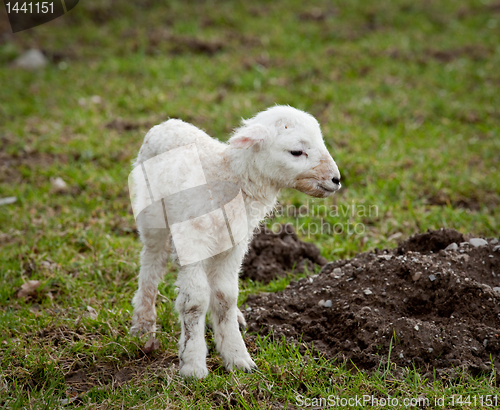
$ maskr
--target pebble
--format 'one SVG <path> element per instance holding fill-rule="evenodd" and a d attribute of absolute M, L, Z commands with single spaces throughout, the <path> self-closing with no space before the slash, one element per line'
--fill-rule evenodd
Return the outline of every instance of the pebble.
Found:
<path fill-rule="evenodd" d="M 364 290 L 363 293 L 368 296 L 373 294 L 373 292 L 368 288 Z"/>
<path fill-rule="evenodd" d="M 454 251 L 458 250 L 459 247 L 458 246 L 456 243 L 452 243 L 446 247 L 445 250 L 446 251 Z"/>
<path fill-rule="evenodd" d="M 493 291 L 498 292 L 496 293 L 500 293 L 500 287 L 493 287 Z"/>
<path fill-rule="evenodd" d="M 432 274 L 430 276 L 429 274 L 429 279 L 432 283 L 435 279 L 436 281 L 436 276 Z"/>
<path fill-rule="evenodd" d="M 499 243 L 497 242 L 499 242 L 497 238 L 493 238 L 490 242 L 491 245 L 495 245 Z"/>
<path fill-rule="evenodd" d="M 417 332 L 419 330 L 419 326 L 417 325 L 415 325 L 414 328 Z"/>
<path fill-rule="evenodd" d="M 323 307 L 328 308 L 332 307 L 332 301 L 330 300 L 326 300 L 328 301 L 324 302 Z"/>
<path fill-rule="evenodd" d="M 383 259 L 387 261 L 388 261 L 392 259 L 392 255 L 388 254 L 389 255 L 378 255 L 378 258 Z"/>
<path fill-rule="evenodd" d="M 47 59 L 41 51 L 37 49 L 30 49 L 17 58 L 14 62 L 14 65 L 21 68 L 30 70 L 34 70 L 43 68 L 47 65 L 48 61 Z"/>
<path fill-rule="evenodd" d="M 460 247 L 463 247 L 469 245 L 469 242 L 461 242 L 460 245 Z"/>
<path fill-rule="evenodd" d="M 400 360 L 401 359 L 404 359 L 404 355 L 402 351 L 399 355 Z"/>
<path fill-rule="evenodd" d="M 336 279 L 337 279 L 341 278 L 344 274 L 340 268 L 335 268 L 330 275 L 332 277 Z"/>
<path fill-rule="evenodd" d="M 67 189 L 67 185 L 65 181 L 60 177 L 56 177 L 58 178 L 51 179 L 51 183 L 54 191 L 59 193 L 61 192 L 65 192 Z"/>
<path fill-rule="evenodd" d="M 420 272 L 415 272 L 412 276 L 413 281 L 418 281 L 422 275 L 422 273 Z"/>
<path fill-rule="evenodd" d="M 499 245 L 495 246 L 496 247 L 492 250 L 495 252 L 499 250 L 500 250 L 500 245 Z"/>
<path fill-rule="evenodd" d="M 488 242 L 485 240 L 481 238 L 473 238 L 469 240 L 469 242 L 472 246 L 476 247 L 480 247 L 488 245 Z"/>
<path fill-rule="evenodd" d="M 2 205 L 6 205 L 14 203 L 17 201 L 17 197 L 6 197 L 4 198 L 0 198 L 0 206 Z"/>

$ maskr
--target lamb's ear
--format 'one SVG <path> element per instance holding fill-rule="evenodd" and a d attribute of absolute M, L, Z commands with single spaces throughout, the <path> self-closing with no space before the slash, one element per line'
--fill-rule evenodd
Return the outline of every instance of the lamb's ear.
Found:
<path fill-rule="evenodd" d="M 261 143 L 268 137 L 269 133 L 268 128 L 260 124 L 254 124 L 252 125 L 246 125 L 238 129 L 234 135 L 229 139 L 229 144 L 234 147 L 240 149 L 247 149 L 257 144 Z"/>

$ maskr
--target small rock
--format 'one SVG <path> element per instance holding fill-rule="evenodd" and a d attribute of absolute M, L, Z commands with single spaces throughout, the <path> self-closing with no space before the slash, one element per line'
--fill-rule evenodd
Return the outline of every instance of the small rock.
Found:
<path fill-rule="evenodd" d="M 17 197 L 6 197 L 4 198 L 0 198 L 0 206 L 2 205 L 6 205 L 14 203 L 17 201 Z"/>
<path fill-rule="evenodd" d="M 59 193 L 65 192 L 67 189 L 67 185 L 65 181 L 60 177 L 56 177 L 58 178 L 51 178 L 51 182 L 52 186 L 54 192 Z"/>
<path fill-rule="evenodd" d="M 500 294 L 500 287 L 493 287 L 492 290 Z"/>
<path fill-rule="evenodd" d="M 483 342 L 484 347 L 486 348 L 488 344 L 488 339 L 485 339 Z"/>
<path fill-rule="evenodd" d="M 480 247 L 488 245 L 488 242 L 485 240 L 481 238 L 473 238 L 469 240 L 469 242 L 472 246 L 476 247 Z"/>
<path fill-rule="evenodd" d="M 392 255 L 388 254 L 388 255 L 383 254 L 385 255 L 378 255 L 378 258 L 383 259 L 387 261 L 391 259 L 392 259 Z"/>
<path fill-rule="evenodd" d="M 458 259 L 461 259 L 465 261 L 466 262 L 468 262 L 470 258 L 470 256 L 469 255 L 464 253 L 465 254 L 459 255 Z"/>
<path fill-rule="evenodd" d="M 330 300 L 326 300 L 328 301 L 324 302 L 323 306 L 324 308 L 328 308 L 332 307 L 332 301 Z"/>
<path fill-rule="evenodd" d="M 428 348 L 428 352 L 431 353 L 433 352 L 433 348 Z"/>
<path fill-rule="evenodd" d="M 436 276 L 432 274 L 430 275 L 429 276 L 429 280 L 432 282 L 436 280 Z"/>
<path fill-rule="evenodd" d="M 400 360 L 401 359 L 404 359 L 404 355 L 402 351 L 399 355 Z"/>
<path fill-rule="evenodd" d="M 499 242 L 497 238 L 493 238 L 490 242 L 491 245 L 495 245 L 499 243 L 497 242 Z"/>
<path fill-rule="evenodd" d="M 94 95 L 90 97 L 90 102 L 94 104 L 100 104 L 102 103 L 102 99 L 101 97 L 97 95 Z"/>
<path fill-rule="evenodd" d="M 325 302 L 323 299 L 319 301 L 318 304 L 320 307 L 323 307 L 325 303 Z"/>
<path fill-rule="evenodd" d="M 363 293 L 368 296 L 373 294 L 373 292 L 368 288 L 364 290 Z"/>
<path fill-rule="evenodd" d="M 493 251 L 495 252 L 499 250 L 500 250 L 500 245 L 498 245 L 494 247 Z"/>
<path fill-rule="evenodd" d="M 461 242 L 460 245 L 460 247 L 464 247 L 469 245 L 469 242 Z"/>
<path fill-rule="evenodd" d="M 14 65 L 21 68 L 30 70 L 34 70 L 44 68 L 48 63 L 47 59 L 41 51 L 37 49 L 30 49 L 17 58 L 14 62 Z"/>
<path fill-rule="evenodd" d="M 337 279 L 341 278 L 344 274 L 340 268 L 336 268 L 332 271 L 331 276 L 336 279 Z"/>
<path fill-rule="evenodd" d="M 458 250 L 458 246 L 455 242 L 453 243 L 452 243 L 445 248 L 445 251 L 454 251 Z"/>
<path fill-rule="evenodd" d="M 420 272 L 415 272 L 412 276 L 412 280 L 414 281 L 418 281 L 422 275 L 422 273 Z"/>
<path fill-rule="evenodd" d="M 90 318 L 94 320 L 96 320 L 98 316 L 98 312 L 92 307 L 91 306 L 87 306 L 87 310 Z"/>
<path fill-rule="evenodd" d="M 415 325 L 414 328 L 417 332 L 419 330 L 419 326 L 417 325 Z"/>

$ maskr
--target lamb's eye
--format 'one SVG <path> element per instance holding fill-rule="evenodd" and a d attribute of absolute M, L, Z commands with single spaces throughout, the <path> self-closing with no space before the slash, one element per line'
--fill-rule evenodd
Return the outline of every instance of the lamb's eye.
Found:
<path fill-rule="evenodd" d="M 297 157 L 302 155 L 303 153 L 303 151 L 290 151 L 290 152 L 293 156 L 297 156 Z"/>

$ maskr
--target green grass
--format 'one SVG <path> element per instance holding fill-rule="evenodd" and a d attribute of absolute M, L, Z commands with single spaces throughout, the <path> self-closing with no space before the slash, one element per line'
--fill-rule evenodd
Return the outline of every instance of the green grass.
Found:
<path fill-rule="evenodd" d="M 321 123 L 325 140 L 342 173 L 343 188 L 332 200 L 313 200 L 298 192 L 284 191 L 279 201 L 289 211 L 269 221 L 298 223 L 301 238 L 316 243 L 327 259 L 345 258 L 365 250 L 396 245 L 396 241 L 419 231 L 444 227 L 488 237 L 498 235 L 500 224 L 500 92 L 500 15 L 485 1 L 319 1 L 308 3 L 298 1 L 138 2 L 85 0 L 65 17 L 36 28 L 7 37 L 0 42 L 0 197 L 17 196 L 16 204 L 0 206 L 0 358 L 1 362 L 0 403 L 7 408 L 57 408 L 65 398 L 78 397 L 71 405 L 83 408 L 146 408 L 221 407 L 272 408 L 280 404 L 298 405 L 296 398 L 364 395 L 431 398 L 431 408 L 435 396 L 498 394 L 489 375 L 477 378 L 467 375 L 436 381 L 410 369 L 371 375 L 328 362 L 280 341 L 258 341 L 254 353 L 260 372 L 251 375 L 226 373 L 214 353 L 209 361 L 212 371 L 207 379 L 198 383 L 181 380 L 168 359 L 176 355 L 175 342 L 179 332 L 173 307 L 175 268 L 170 265 L 158 304 L 162 348 L 150 358 L 142 356 L 139 341 L 127 336 L 140 251 L 126 186 L 131 163 L 148 128 L 170 117 L 182 117 L 224 141 L 241 119 L 279 102 L 312 112 Z M 32 73 L 11 66 L 13 59 L 29 47 L 41 47 L 52 60 L 46 69 Z M 289 278 L 267 285 L 243 283 L 242 303 L 249 292 L 283 290 Z M 26 280 L 41 280 L 39 291 L 28 301 L 17 299 L 16 292 Z M 63 377 L 78 370 L 88 373 L 90 389 L 66 384 Z M 70 185 L 68 194 L 53 193 L 50 179 L 60 176 Z M 110 377 L 121 368 L 136 369 L 133 378 L 120 384 Z M 337 233 L 317 232 L 315 227 L 323 222 L 339 227 Z M 295 219 L 290 210 L 306 204 L 306 215 Z M 0 10 L 0 30 L 8 29 L 5 12 Z M 98 311 L 97 319 L 89 318 L 87 305 Z M 327 216 L 311 216 L 326 207 L 330 210 Z M 348 225 L 359 227 L 357 233 L 346 232 Z"/>

